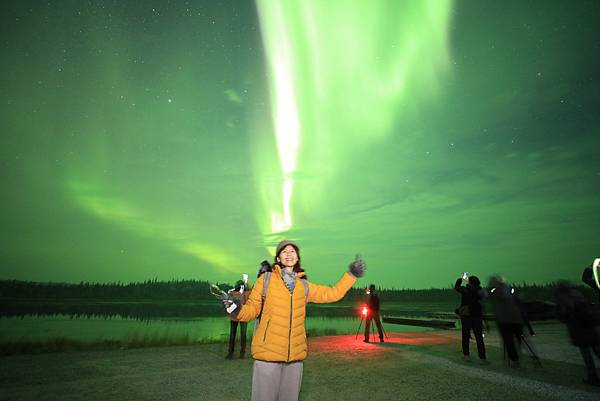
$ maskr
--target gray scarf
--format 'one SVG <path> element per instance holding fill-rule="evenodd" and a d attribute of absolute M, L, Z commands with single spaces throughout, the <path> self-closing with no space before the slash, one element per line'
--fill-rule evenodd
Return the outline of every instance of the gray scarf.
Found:
<path fill-rule="evenodd" d="M 286 286 L 290 292 L 291 293 L 292 293 L 295 287 L 295 281 L 297 277 L 297 272 L 288 273 L 288 271 L 287 270 L 282 268 L 281 270 L 282 274 L 282 277 Z"/>

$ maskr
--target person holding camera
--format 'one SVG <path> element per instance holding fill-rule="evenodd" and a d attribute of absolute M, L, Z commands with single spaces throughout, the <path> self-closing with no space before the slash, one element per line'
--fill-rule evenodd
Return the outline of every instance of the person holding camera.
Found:
<path fill-rule="evenodd" d="M 363 276 L 366 266 L 359 256 L 349 265 L 349 269 L 334 286 L 325 286 L 314 284 L 306 280 L 305 270 L 301 268 L 299 246 L 294 242 L 286 240 L 279 243 L 276 248 L 274 264 L 268 274 L 261 274 L 257 280 L 248 300 L 243 306 L 233 297 L 223 299 L 224 307 L 232 319 L 246 322 L 261 315 L 257 328 L 252 340 L 252 355 L 254 359 L 251 401 L 298 401 L 303 375 L 303 361 L 307 355 L 307 346 L 305 326 L 306 305 L 308 302 L 325 303 L 335 302 L 341 299 L 356 281 L 356 279 Z"/>
<path fill-rule="evenodd" d="M 461 306 L 455 311 L 459 316 L 461 321 L 462 333 L 462 345 L 463 357 L 465 361 L 470 361 L 469 343 L 471 330 L 473 332 L 477 345 L 479 359 L 481 364 L 487 364 L 485 346 L 483 338 L 483 310 L 481 302 L 486 296 L 485 292 L 482 288 L 479 279 L 475 276 L 469 276 L 466 271 L 462 276 L 457 279 L 454 286 L 455 290 L 461 294 Z M 462 285 L 463 281 L 467 281 L 466 287 Z"/>

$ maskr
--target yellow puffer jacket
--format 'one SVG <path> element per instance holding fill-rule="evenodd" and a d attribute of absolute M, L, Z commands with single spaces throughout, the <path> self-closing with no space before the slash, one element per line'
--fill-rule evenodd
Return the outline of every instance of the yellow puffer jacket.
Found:
<path fill-rule="evenodd" d="M 268 285 L 263 312 L 259 325 L 253 336 L 252 345 L 252 355 L 254 359 L 275 362 L 287 362 L 304 360 L 307 355 L 307 344 L 304 324 L 306 313 L 306 302 L 305 287 L 300 280 L 305 275 L 302 271 L 298 275 L 293 293 L 290 293 L 283 280 L 279 266 L 275 264 Z M 325 286 L 308 283 L 308 302 L 321 303 L 328 303 L 340 300 L 356 281 L 355 277 L 347 271 L 335 286 Z M 262 302 L 263 282 L 265 275 L 263 274 L 256 282 L 247 302 L 238 313 L 237 320 L 242 321 L 248 321 L 255 318 L 259 315 Z"/>

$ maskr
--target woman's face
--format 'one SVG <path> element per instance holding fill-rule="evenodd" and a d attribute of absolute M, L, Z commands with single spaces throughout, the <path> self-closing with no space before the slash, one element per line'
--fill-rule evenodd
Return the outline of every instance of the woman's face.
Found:
<path fill-rule="evenodd" d="M 280 263 L 285 267 L 294 267 L 298 261 L 299 259 L 297 253 L 295 249 L 292 245 L 287 245 L 281 252 L 278 259 L 279 259 Z"/>

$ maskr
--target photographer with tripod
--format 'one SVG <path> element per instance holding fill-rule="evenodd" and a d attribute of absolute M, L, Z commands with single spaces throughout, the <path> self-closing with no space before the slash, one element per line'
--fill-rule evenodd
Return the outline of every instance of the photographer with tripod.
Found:
<path fill-rule="evenodd" d="M 520 367 L 519 351 L 523 340 L 531 352 L 534 363 L 539 363 L 539 359 L 528 342 L 524 339 L 523 327 L 524 323 L 523 314 L 518 301 L 517 296 L 512 288 L 499 276 L 492 276 L 489 281 L 490 295 L 490 299 L 494 308 L 497 326 L 503 341 L 505 354 L 508 358 L 509 367 L 516 368 Z"/>
<path fill-rule="evenodd" d="M 384 343 L 384 334 L 381 322 L 380 315 L 380 303 L 379 298 L 375 291 L 375 284 L 370 284 L 368 291 L 369 297 L 368 304 L 368 308 L 365 325 L 365 337 L 364 342 L 368 343 L 370 341 L 369 337 L 370 337 L 369 331 L 371 326 L 371 321 L 374 320 L 378 331 L 380 342 Z"/>

